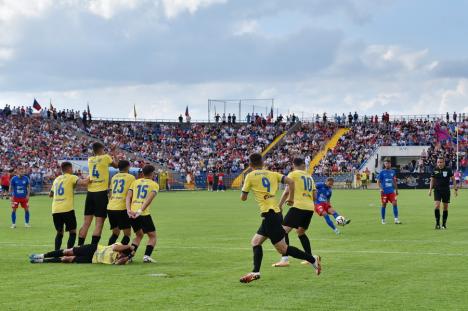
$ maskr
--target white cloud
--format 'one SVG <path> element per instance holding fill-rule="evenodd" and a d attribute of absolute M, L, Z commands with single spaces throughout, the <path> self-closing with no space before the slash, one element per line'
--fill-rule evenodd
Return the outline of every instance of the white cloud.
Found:
<path fill-rule="evenodd" d="M 52 5 L 52 0 L 0 0 L 0 21 L 7 22 L 11 22 L 20 17 L 30 17 L 39 16 L 47 9 Z"/>
<path fill-rule="evenodd" d="M 411 71 L 417 70 L 427 66 L 431 69 L 430 64 L 427 59 L 428 53 L 428 49 L 418 50 L 412 50 L 403 48 L 399 46 L 393 45 L 388 46 L 384 45 L 369 45 L 365 50 L 361 58 L 362 62 L 370 68 L 381 69 L 385 69 L 395 67 L 400 67 L 406 70 Z"/>
<path fill-rule="evenodd" d="M 88 4 L 88 8 L 92 13 L 97 15 L 105 19 L 110 19 L 116 14 L 122 11 L 133 9 L 137 7 L 139 2 L 138 0 L 90 0 Z"/>
<path fill-rule="evenodd" d="M 175 17 L 184 12 L 188 12 L 193 15 L 197 10 L 201 8 L 211 6 L 209 5 L 216 4 L 224 3 L 228 0 L 162 0 L 166 17 L 170 19 Z"/>
<path fill-rule="evenodd" d="M 255 33 L 258 29 L 258 22 L 255 20 L 242 20 L 242 21 L 235 23 L 234 27 L 233 32 L 234 35 L 238 36 Z"/>

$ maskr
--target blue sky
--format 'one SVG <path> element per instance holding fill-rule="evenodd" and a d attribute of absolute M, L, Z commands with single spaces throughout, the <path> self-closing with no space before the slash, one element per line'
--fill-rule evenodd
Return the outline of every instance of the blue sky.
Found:
<path fill-rule="evenodd" d="M 28 105 L 35 96 L 43 105 L 51 101 L 58 108 L 84 109 L 88 100 L 94 116 L 111 117 L 130 117 L 135 104 L 140 118 L 176 118 L 188 105 L 194 119 L 207 119 L 207 98 L 273 98 L 280 112 L 294 112 L 308 116 L 326 111 L 330 114 L 354 111 L 371 114 L 387 111 L 393 114 L 423 114 L 450 111 L 468 112 L 468 17 L 468 1 L 453 0 L 448 3 L 440 1 L 340 0 L 109 0 L 0 0 L 0 105 Z M 238 112 L 234 106 L 226 112 Z"/>

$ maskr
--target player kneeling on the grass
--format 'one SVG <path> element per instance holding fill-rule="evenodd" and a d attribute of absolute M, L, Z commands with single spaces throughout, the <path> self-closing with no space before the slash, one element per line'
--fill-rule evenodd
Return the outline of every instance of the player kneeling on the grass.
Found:
<path fill-rule="evenodd" d="M 58 250 L 52 251 L 42 254 L 31 254 L 29 257 L 31 263 L 82 263 L 105 264 L 111 264 L 122 265 L 128 263 L 134 254 L 134 250 L 133 246 L 117 243 L 109 246 L 105 246 L 94 244 L 89 244 L 63 250 Z"/>
<path fill-rule="evenodd" d="M 77 184 L 80 185 L 86 185 L 89 183 L 89 179 L 79 179 L 77 175 L 72 175 L 73 171 L 72 163 L 68 162 L 62 162 L 61 167 L 62 174 L 55 179 L 50 190 L 49 197 L 53 197 L 52 208 L 52 215 L 55 228 L 57 232 L 55 239 L 55 249 L 57 250 L 61 248 L 64 231 L 64 227 L 65 225 L 65 230 L 69 232 L 69 238 L 67 244 L 67 248 L 71 248 L 74 246 L 76 238 L 76 231 L 77 223 L 74 208 L 74 190 Z"/>
<path fill-rule="evenodd" d="M 305 234 L 310 224 L 314 211 L 315 185 L 313 180 L 307 173 L 304 159 L 300 158 L 295 158 L 293 161 L 293 171 L 286 176 L 293 180 L 295 184 L 294 206 L 290 208 L 283 221 L 283 228 L 286 232 L 285 239 L 286 243 L 289 245 L 288 233 L 295 227 L 299 239 L 306 253 L 311 254 L 311 249 L 310 242 L 306 234 Z M 280 200 L 279 206 L 281 211 L 289 195 L 289 188 L 287 185 Z M 274 267 L 285 267 L 289 266 L 288 256 L 283 256 L 280 262 L 273 264 Z M 302 264 L 308 264 L 309 262 L 303 260 Z"/>
<path fill-rule="evenodd" d="M 332 190 L 334 183 L 334 179 L 330 177 L 326 179 L 325 183 L 321 182 L 316 184 L 316 190 L 315 211 L 319 216 L 323 216 L 325 221 L 328 225 L 336 234 L 340 234 L 340 231 L 336 227 L 329 215 L 333 215 L 338 224 L 344 226 L 350 223 L 351 219 L 347 219 L 342 216 L 332 207 L 330 202 L 332 194 Z"/>
<path fill-rule="evenodd" d="M 398 193 L 396 175 L 395 171 L 391 169 L 391 163 L 390 159 L 384 159 L 384 168 L 379 174 L 377 178 L 377 184 L 381 190 L 381 201 L 382 205 L 381 210 L 381 220 L 382 224 L 386 224 L 385 223 L 386 206 L 389 201 L 393 205 L 394 221 L 395 224 L 401 224 L 398 217 L 397 197 Z"/>
<path fill-rule="evenodd" d="M 156 244 L 156 230 L 150 212 L 150 206 L 153 200 L 156 196 L 159 190 L 159 185 L 153 181 L 155 173 L 155 168 L 151 165 L 146 165 L 142 170 L 143 178 L 135 180 L 127 193 L 126 204 L 127 212 L 130 218 L 130 222 L 136 236 L 132 243 L 132 245 L 136 251 L 145 233 L 148 235 L 148 241 L 143 259 L 143 262 L 148 263 L 156 262 L 150 257 Z"/>
<path fill-rule="evenodd" d="M 448 210 L 450 201 L 450 180 L 452 180 L 455 194 L 456 197 L 458 189 L 454 175 L 451 169 L 445 166 L 445 158 L 437 158 L 437 165 L 431 175 L 430 182 L 429 196 L 433 195 L 432 194 L 432 189 L 434 189 L 435 213 L 436 224 L 435 229 L 441 229 L 440 224 L 440 203 L 443 202 L 443 216 L 442 229 L 447 229 Z"/>
<path fill-rule="evenodd" d="M 127 245 L 130 241 L 131 231 L 130 220 L 126 208 L 126 199 L 128 191 L 132 184 L 136 180 L 134 176 L 128 173 L 130 168 L 130 162 L 126 160 L 120 160 L 118 164 L 119 169 L 119 173 L 113 176 L 111 183 L 110 199 L 107 208 L 107 212 L 112 233 L 111 237 L 109 239 L 108 245 L 114 244 L 118 238 L 121 230 L 123 230 L 124 234 L 121 243 Z"/>
<path fill-rule="evenodd" d="M 312 264 L 318 276 L 321 271 L 320 257 L 306 253 L 292 246 L 287 245 L 285 239 L 285 232 L 282 226 L 282 220 L 281 211 L 275 199 L 275 197 L 280 182 L 288 185 L 289 189 L 289 196 L 285 203 L 291 206 L 294 202 L 295 184 L 293 180 L 281 174 L 263 169 L 263 162 L 261 154 L 255 153 L 249 156 L 250 162 L 250 167 L 254 170 L 246 176 L 242 190 L 241 198 L 242 202 L 247 200 L 249 191 L 253 190 L 257 202 L 261 212 L 262 222 L 257 232 L 253 237 L 251 242 L 253 249 L 253 260 L 254 266 L 252 272 L 247 274 L 239 280 L 243 283 L 248 283 L 260 278 L 260 269 L 263 256 L 262 243 L 269 238 L 271 242 L 279 253 L 284 256 L 288 255 L 299 259 L 306 260 Z"/>
<path fill-rule="evenodd" d="M 19 205 L 24 209 L 25 213 L 25 227 L 30 227 L 29 221 L 30 217 L 29 205 L 30 187 L 30 181 L 28 177 L 24 175 L 24 169 L 20 167 L 17 170 L 17 174 L 10 181 L 10 186 L 9 191 L 11 195 L 11 202 L 12 210 L 11 217 L 12 223 L 11 228 L 16 228 L 16 211 Z"/>

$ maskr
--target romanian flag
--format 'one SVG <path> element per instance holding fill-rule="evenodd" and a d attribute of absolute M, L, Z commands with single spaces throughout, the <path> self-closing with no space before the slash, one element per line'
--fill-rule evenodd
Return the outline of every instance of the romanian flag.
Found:
<path fill-rule="evenodd" d="M 137 116 L 136 107 L 134 103 L 134 117 L 136 120 Z"/>
<path fill-rule="evenodd" d="M 185 116 L 188 117 L 189 115 L 189 110 L 187 105 L 186 107 Z"/>

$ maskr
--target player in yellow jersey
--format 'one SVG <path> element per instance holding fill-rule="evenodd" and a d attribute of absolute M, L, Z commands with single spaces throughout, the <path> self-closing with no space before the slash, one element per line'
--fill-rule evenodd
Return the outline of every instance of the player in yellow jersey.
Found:
<path fill-rule="evenodd" d="M 148 238 L 145 254 L 143 258 L 143 262 L 148 263 L 156 262 L 150 257 L 156 244 L 156 229 L 150 213 L 150 207 L 153 200 L 156 196 L 159 190 L 159 185 L 153 181 L 155 176 L 155 168 L 151 165 L 145 165 L 142 170 L 143 178 L 137 179 L 132 185 L 128 191 L 126 201 L 126 206 L 127 212 L 130 218 L 130 222 L 136 236 L 132 243 L 132 245 L 136 251 L 144 235 L 147 234 Z"/>
<path fill-rule="evenodd" d="M 311 249 L 310 242 L 306 234 L 305 234 L 310 224 L 314 212 L 315 188 L 315 184 L 311 176 L 306 171 L 306 165 L 304 159 L 300 158 L 295 158 L 293 161 L 293 171 L 287 175 L 295 182 L 295 198 L 293 207 L 290 208 L 283 221 L 283 227 L 286 233 L 285 238 L 287 244 L 289 245 L 288 233 L 295 227 L 299 239 L 306 253 L 311 254 Z M 286 187 L 280 200 L 279 206 L 283 211 L 283 207 L 289 195 L 289 187 Z M 288 256 L 283 256 L 280 262 L 273 264 L 274 267 L 285 267 L 289 266 Z M 308 261 L 303 261 L 302 264 L 308 264 Z"/>
<path fill-rule="evenodd" d="M 253 171 L 246 176 L 242 190 L 241 200 L 245 202 L 251 189 L 254 192 L 255 198 L 259 206 L 263 220 L 257 232 L 253 237 L 251 243 L 253 250 L 253 261 L 254 267 L 252 272 L 247 274 L 239 280 L 243 283 L 247 283 L 260 279 L 260 269 L 263 256 L 262 243 L 269 238 L 276 249 L 281 255 L 287 255 L 310 262 L 316 271 L 317 276 L 321 271 L 320 257 L 308 254 L 292 246 L 287 245 L 285 239 L 285 232 L 282 226 L 282 220 L 281 211 L 275 199 L 275 196 L 278 190 L 279 183 L 287 184 L 290 190 L 286 203 L 290 206 L 294 204 L 295 194 L 295 184 L 292 179 L 278 173 L 263 169 L 263 162 L 261 154 L 255 153 L 249 156 L 250 166 Z"/>
<path fill-rule="evenodd" d="M 94 155 L 88 158 L 88 163 L 89 175 L 91 182 L 88 186 L 88 191 L 86 197 L 84 215 L 84 221 L 82 226 L 79 231 L 78 245 L 83 245 L 85 241 L 88 231 L 94 217 L 95 217 L 95 228 L 92 235 L 92 240 L 91 244 L 98 244 L 101 237 L 104 222 L 107 216 L 108 195 L 109 181 L 109 165 L 117 169 L 117 165 L 109 154 L 105 153 L 104 145 L 98 142 L 92 144 L 93 153 Z"/>
<path fill-rule="evenodd" d="M 29 256 L 30 263 L 82 263 L 105 264 L 109 264 L 122 265 L 127 263 L 134 255 L 134 251 L 133 246 L 117 243 L 109 246 L 104 246 L 96 244 L 91 244 L 70 248 L 63 250 L 56 250 L 41 254 L 33 254 Z"/>
<path fill-rule="evenodd" d="M 118 164 L 119 169 L 119 173 L 113 176 L 111 181 L 110 198 L 107 208 L 107 212 L 112 233 L 108 243 L 108 245 L 114 244 L 118 238 L 121 230 L 123 230 L 124 236 L 121 242 L 122 244 L 127 245 L 130 241 L 131 232 L 130 219 L 127 213 L 126 206 L 126 201 L 127 193 L 132 184 L 135 180 L 135 177 L 129 173 L 130 167 L 130 162 L 126 160 L 120 160 Z"/>
<path fill-rule="evenodd" d="M 69 232 L 69 238 L 67 244 L 67 248 L 73 247 L 76 239 L 76 230 L 77 224 L 74 209 L 74 190 L 77 185 L 88 185 L 90 179 L 81 179 L 77 176 L 73 174 L 73 165 L 69 162 L 62 162 L 61 167 L 62 175 L 58 176 L 54 181 L 51 189 L 49 193 L 49 197 L 53 198 L 52 207 L 52 215 L 55 228 L 57 232 L 55 239 L 55 249 L 57 250 L 61 248 L 62 241 L 64 233 L 64 227 L 65 225 L 65 230 Z"/>

